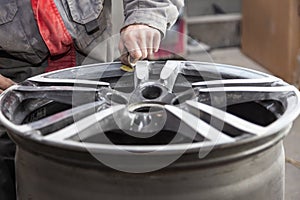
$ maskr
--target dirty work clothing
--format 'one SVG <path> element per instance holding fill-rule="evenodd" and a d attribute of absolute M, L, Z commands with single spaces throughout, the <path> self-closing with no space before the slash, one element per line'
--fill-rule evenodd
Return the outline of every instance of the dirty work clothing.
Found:
<path fill-rule="evenodd" d="M 50 52 L 41 34 L 41 27 L 36 22 L 32 8 L 31 0 L 0 0 L 0 50 L 5 51 L 15 58 L 29 63 L 37 67 L 49 57 Z M 63 21 L 65 26 L 73 40 L 76 50 L 83 54 L 87 55 L 96 45 L 110 37 L 112 32 L 111 15 L 111 0 L 51 0 L 55 5 Z M 146 24 L 160 30 L 162 34 L 176 21 L 178 15 L 178 11 L 183 5 L 183 0 L 124 0 L 125 18 L 124 27 L 136 23 Z M 96 58 L 102 61 L 111 61 L 110 55 L 104 55 L 108 52 L 104 52 Z M 39 5 L 43 1 L 36 0 L 37 9 L 44 7 Z M 114 51 L 113 49 L 105 51 Z M 0 74 L 2 67 L 0 65 Z M 55 35 L 54 31 L 51 35 Z"/>
<path fill-rule="evenodd" d="M 72 43 L 63 44 L 68 48 L 61 48 L 65 51 L 59 51 L 60 56 L 51 50 L 45 34 L 40 34 L 44 32 L 43 25 L 36 22 L 38 17 L 43 17 L 43 15 L 35 16 L 32 8 L 35 4 L 37 11 L 43 11 L 43 5 L 39 4 L 44 0 L 35 0 L 33 6 L 30 0 L 0 0 L 0 73 L 16 82 L 20 82 L 30 77 L 44 72 L 49 65 L 49 61 L 58 59 L 68 53 L 70 44 L 76 48 L 76 65 L 80 65 L 86 55 L 97 46 L 97 44 L 109 38 L 112 32 L 111 15 L 111 0 L 48 0 L 53 7 L 54 3 L 58 12 L 56 18 L 59 14 L 64 26 L 71 37 Z M 124 0 L 125 18 L 124 27 L 135 23 L 146 24 L 159 30 L 163 36 L 165 31 L 174 23 L 178 15 L 178 11 L 183 5 L 183 0 Z M 0 129 L 0 200 L 15 200 L 14 174 L 14 156 L 15 146 L 5 133 Z M 108 44 L 108 46 L 93 58 L 105 62 L 112 61 L 114 51 L 113 46 Z M 45 26 L 53 24 L 53 23 L 44 18 Z M 54 42 L 61 39 L 58 34 Z M 49 36 L 56 34 L 54 30 Z"/>

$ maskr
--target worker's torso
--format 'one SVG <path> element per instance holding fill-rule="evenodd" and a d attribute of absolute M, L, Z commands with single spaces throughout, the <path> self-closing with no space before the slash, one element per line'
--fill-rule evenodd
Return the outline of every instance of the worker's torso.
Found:
<path fill-rule="evenodd" d="M 36 22 L 32 8 L 31 0 L 0 0 L 0 75 L 3 69 L 8 72 L 7 68 L 20 67 L 26 63 L 29 67 L 39 66 L 46 60 L 49 55 L 49 50 L 40 33 L 39 27 Z M 76 49 L 81 53 L 86 54 L 94 48 L 97 44 L 110 36 L 111 30 L 111 11 L 111 1 L 102 2 L 105 0 L 52 0 L 59 12 L 58 14 L 63 21 L 65 26 L 72 38 Z M 11 61 L 13 58 L 16 62 Z M 51 27 L 51 22 L 48 23 Z"/>

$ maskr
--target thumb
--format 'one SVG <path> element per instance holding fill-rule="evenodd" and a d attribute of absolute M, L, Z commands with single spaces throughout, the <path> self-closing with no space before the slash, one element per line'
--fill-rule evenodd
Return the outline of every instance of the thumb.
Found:
<path fill-rule="evenodd" d="M 0 89 L 3 90 L 4 90 L 15 84 L 16 83 L 11 80 L 12 79 L 7 78 L 0 74 Z"/>

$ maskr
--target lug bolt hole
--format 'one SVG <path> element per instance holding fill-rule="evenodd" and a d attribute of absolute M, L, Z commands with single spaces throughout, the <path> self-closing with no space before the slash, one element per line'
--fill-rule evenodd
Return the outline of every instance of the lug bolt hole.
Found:
<path fill-rule="evenodd" d="M 162 93 L 162 89 L 160 87 L 156 86 L 149 86 L 145 87 L 142 91 L 142 96 L 146 99 L 155 99 L 161 96 Z"/>

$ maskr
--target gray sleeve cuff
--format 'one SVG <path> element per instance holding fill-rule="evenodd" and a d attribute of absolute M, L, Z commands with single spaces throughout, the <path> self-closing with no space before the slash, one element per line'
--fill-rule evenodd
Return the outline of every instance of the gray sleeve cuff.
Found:
<path fill-rule="evenodd" d="M 160 31 L 162 35 L 164 35 L 167 29 L 168 23 L 166 18 L 162 17 L 148 11 L 142 10 L 137 10 L 133 12 L 130 15 L 126 16 L 126 19 L 124 23 L 123 28 L 124 28 L 127 26 L 134 24 L 144 24 L 152 27 L 159 30 Z"/>
<path fill-rule="evenodd" d="M 159 30 L 164 37 L 167 29 L 171 27 L 175 23 L 177 19 L 179 14 L 179 10 L 184 6 L 183 0 L 123 0 L 124 4 L 124 8 L 125 20 L 123 28 L 129 25 L 136 24 L 145 24 Z"/>

